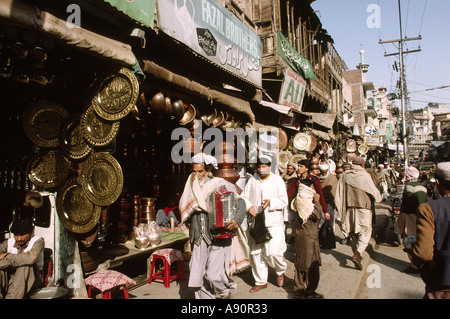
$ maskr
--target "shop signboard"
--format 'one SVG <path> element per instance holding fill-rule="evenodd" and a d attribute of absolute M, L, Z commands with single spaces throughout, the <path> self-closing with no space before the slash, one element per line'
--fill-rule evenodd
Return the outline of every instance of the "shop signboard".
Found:
<path fill-rule="evenodd" d="M 374 125 L 366 125 L 364 129 L 364 134 L 365 144 L 371 146 L 379 146 L 378 127 Z"/>
<path fill-rule="evenodd" d="M 288 106 L 296 110 L 301 111 L 306 87 L 306 81 L 298 74 L 291 69 L 290 68 L 286 68 L 282 85 L 281 89 L 278 103 L 282 105 Z"/>
<path fill-rule="evenodd" d="M 262 42 L 256 32 L 246 25 L 219 3 L 215 0 L 158 0 L 157 7 L 158 25 L 161 30 L 190 48 L 197 53 L 240 78 L 261 88 L 262 82 L 261 68 Z"/>
<path fill-rule="evenodd" d="M 154 21 L 155 0 L 103 0 L 109 4 L 133 19 L 153 29 Z"/>

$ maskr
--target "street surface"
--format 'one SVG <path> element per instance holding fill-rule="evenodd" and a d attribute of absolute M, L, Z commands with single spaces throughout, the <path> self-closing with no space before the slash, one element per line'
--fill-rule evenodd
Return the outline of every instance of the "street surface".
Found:
<path fill-rule="evenodd" d="M 335 249 L 321 251 L 322 265 L 320 269 L 321 275 L 319 286 L 317 292 L 323 294 L 325 299 L 421 299 L 424 293 L 424 285 L 419 275 L 403 273 L 402 270 L 408 267 L 409 260 L 402 246 L 395 243 L 396 237 L 392 230 L 392 224 L 390 217 L 390 202 L 377 203 L 377 221 L 374 227 L 372 239 L 368 249 L 363 255 L 363 271 L 356 270 L 351 260 L 352 252 L 350 246 L 337 243 Z M 248 292 L 254 283 L 250 268 L 233 276 L 238 285 L 238 290 L 233 299 L 252 299 L 256 300 L 271 299 L 294 299 L 293 290 L 293 282 L 295 250 L 293 245 L 289 245 L 285 255 L 288 266 L 285 276 L 285 282 L 284 287 L 277 287 L 276 282 L 276 275 L 272 268 L 269 272 L 269 284 L 267 289 L 263 289 L 256 293 Z M 159 281 L 154 281 L 149 285 L 145 274 L 138 284 L 129 291 L 131 299 L 194 299 L 193 290 L 187 286 L 187 281 L 173 281 L 168 289 Z M 186 279 L 189 275 L 189 261 L 186 257 L 183 263 Z M 342 236 L 336 227 L 336 236 L 339 240 Z M 381 243 L 376 244 L 375 237 L 379 239 Z"/>

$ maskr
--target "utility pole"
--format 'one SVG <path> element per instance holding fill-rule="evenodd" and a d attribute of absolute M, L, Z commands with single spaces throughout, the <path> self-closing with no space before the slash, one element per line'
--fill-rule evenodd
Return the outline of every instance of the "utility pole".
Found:
<path fill-rule="evenodd" d="M 404 160 L 405 170 L 408 166 L 408 148 L 406 134 L 406 122 L 405 107 L 406 109 L 405 100 L 406 84 L 404 78 L 404 67 L 403 58 L 404 54 L 415 52 L 420 52 L 420 49 L 408 51 L 403 51 L 403 42 L 408 41 L 416 40 L 420 40 L 423 38 L 420 36 L 413 38 L 403 38 L 402 33 L 402 26 L 401 13 L 400 0 L 398 0 L 399 21 L 400 35 L 400 39 L 384 41 L 379 40 L 379 44 L 389 43 L 393 43 L 398 42 L 399 52 L 397 53 L 385 54 L 384 57 L 395 55 L 399 55 L 400 65 L 400 86 L 401 102 L 402 124 L 402 136 L 403 142 Z"/>

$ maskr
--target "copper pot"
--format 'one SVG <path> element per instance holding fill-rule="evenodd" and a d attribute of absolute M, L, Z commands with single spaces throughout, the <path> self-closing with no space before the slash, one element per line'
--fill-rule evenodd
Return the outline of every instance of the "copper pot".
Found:
<path fill-rule="evenodd" d="M 184 113 L 184 106 L 182 101 L 180 100 L 178 100 L 172 103 L 172 119 L 176 121 L 180 121 L 183 117 Z"/>
<path fill-rule="evenodd" d="M 166 114 L 171 115 L 172 113 L 172 105 L 170 97 L 165 97 L 165 112 Z"/>
<path fill-rule="evenodd" d="M 220 177 L 224 179 L 233 184 L 234 184 L 239 180 L 240 176 L 235 170 L 234 167 L 233 169 L 234 164 L 219 164 L 219 169 L 218 169 L 212 173 L 216 177 Z"/>
<path fill-rule="evenodd" d="M 160 93 L 155 94 L 150 101 L 150 107 L 151 113 L 160 114 L 164 113 L 166 110 L 166 103 L 164 95 L 160 91 Z"/>

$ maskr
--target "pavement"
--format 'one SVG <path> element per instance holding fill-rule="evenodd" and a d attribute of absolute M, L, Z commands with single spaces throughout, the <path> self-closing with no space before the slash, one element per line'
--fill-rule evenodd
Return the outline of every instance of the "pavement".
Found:
<path fill-rule="evenodd" d="M 369 253 L 373 255 L 379 246 L 376 242 L 375 237 L 386 239 L 392 241 L 392 230 L 392 223 L 389 225 L 391 210 L 390 201 L 378 203 L 376 208 L 377 222 L 373 228 L 372 238 L 368 248 L 362 255 L 363 270 L 357 270 L 351 260 L 352 254 L 351 246 L 339 244 L 343 237 L 337 225 L 335 235 L 337 240 L 335 249 L 321 250 L 321 256 L 322 264 L 320 268 L 320 280 L 317 292 L 324 295 L 324 299 L 357 299 L 362 281 L 367 279 L 368 265 L 372 263 Z M 289 244 L 285 256 L 288 266 L 285 276 L 285 282 L 283 287 L 278 287 L 276 283 L 276 275 L 273 269 L 269 269 L 268 287 L 255 293 L 248 292 L 254 283 L 251 270 L 247 269 L 240 273 L 233 275 L 233 279 L 237 282 L 238 288 L 237 292 L 233 295 L 233 299 L 294 299 L 293 288 L 295 248 Z M 169 288 L 165 288 L 161 281 L 154 281 L 149 284 L 146 274 L 134 279 L 138 283 L 129 289 L 130 299 L 194 299 L 193 289 L 187 286 L 187 281 L 176 280 L 172 281 Z M 185 276 L 189 278 L 189 256 L 184 256 L 183 265 Z M 401 247 L 393 247 L 402 258 L 406 258 L 406 254 L 401 251 Z M 400 261 L 403 266 L 407 266 L 407 261 Z"/>

